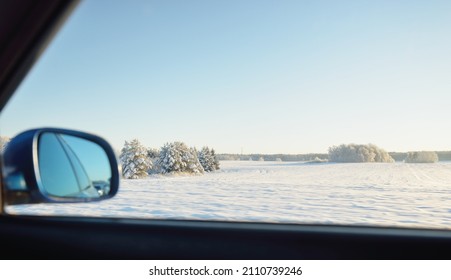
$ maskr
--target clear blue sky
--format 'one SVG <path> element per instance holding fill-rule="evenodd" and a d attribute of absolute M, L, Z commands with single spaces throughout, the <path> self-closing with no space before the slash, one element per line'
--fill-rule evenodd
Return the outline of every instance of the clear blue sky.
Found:
<path fill-rule="evenodd" d="M 326 152 L 329 146 L 344 143 L 373 143 L 389 151 L 428 150 L 451 150 L 451 1 L 261 1 L 210 1 L 124 1 L 97 0 L 83 2 L 77 9 L 39 61 L 0 117 L 1 135 L 11 136 L 28 128 L 43 126 L 71 128 L 95 133 L 106 138 L 119 151 L 124 141 L 137 138 L 148 147 L 161 147 L 165 142 L 178 140 L 197 147 L 208 145 L 223 153 L 273 153 L 293 153 Z"/>

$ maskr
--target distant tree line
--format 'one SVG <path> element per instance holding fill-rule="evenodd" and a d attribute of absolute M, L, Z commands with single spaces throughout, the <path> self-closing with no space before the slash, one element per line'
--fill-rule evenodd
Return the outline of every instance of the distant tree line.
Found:
<path fill-rule="evenodd" d="M 262 159 L 265 161 L 286 161 L 290 162 L 303 161 L 308 161 L 316 159 L 314 158 L 324 159 L 328 159 L 328 154 L 316 153 L 309 154 L 217 154 L 219 160 L 246 160 L 258 161 Z"/>
<path fill-rule="evenodd" d="M 229 160 L 276 161 L 299 162 L 299 161 L 314 162 L 325 162 L 326 160 L 332 162 L 405 162 L 410 163 L 423 161 L 424 154 L 420 156 L 419 153 L 429 153 L 430 160 L 426 162 L 447 161 L 451 161 L 451 151 L 421 152 L 386 152 L 383 150 L 372 144 L 365 145 L 349 144 L 344 144 L 337 146 L 333 146 L 329 148 L 329 153 L 289 154 L 218 154 L 218 160 Z M 415 160 L 411 158 L 416 158 Z"/>
<path fill-rule="evenodd" d="M 436 154 L 438 158 L 438 161 L 451 161 L 451 151 L 435 151 Z M 389 152 L 390 156 L 396 161 L 405 161 L 408 156 L 408 153 L 398 152 Z"/>

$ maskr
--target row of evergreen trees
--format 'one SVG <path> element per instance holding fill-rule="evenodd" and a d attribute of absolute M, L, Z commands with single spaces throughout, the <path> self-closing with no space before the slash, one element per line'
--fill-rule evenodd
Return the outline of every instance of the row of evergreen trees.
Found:
<path fill-rule="evenodd" d="M 167 143 L 159 150 L 145 148 L 136 138 L 130 142 L 126 141 L 119 158 L 122 165 L 122 174 L 125 179 L 134 179 L 143 178 L 150 174 L 185 173 L 201 174 L 205 172 L 211 172 L 219 169 L 219 161 L 214 150 L 204 146 L 200 151 L 193 147 L 188 147 L 184 142 L 177 142 Z"/>

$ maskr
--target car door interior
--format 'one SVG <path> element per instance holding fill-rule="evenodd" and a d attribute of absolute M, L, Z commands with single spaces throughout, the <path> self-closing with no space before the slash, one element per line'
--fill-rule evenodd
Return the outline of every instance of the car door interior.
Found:
<path fill-rule="evenodd" d="M 283 224 L 207 221 L 152 220 L 113 218 L 52 217 L 9 215 L 3 211 L 4 205 L 0 205 L 0 245 L 2 258 L 7 259 L 203 259 L 448 259 L 451 251 L 451 232 L 446 230 L 352 226 Z M 35 0 L 4 0 L 0 5 L 0 109 L 4 106 L 26 74 L 60 26 L 79 1 Z M 6 201 L 4 179 L 2 179 L 2 202 Z"/>

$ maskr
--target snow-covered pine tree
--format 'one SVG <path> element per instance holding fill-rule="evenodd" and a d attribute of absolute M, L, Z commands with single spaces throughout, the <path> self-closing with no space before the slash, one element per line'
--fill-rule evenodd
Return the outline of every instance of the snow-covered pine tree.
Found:
<path fill-rule="evenodd" d="M 158 149 L 152 148 L 148 148 L 147 150 L 147 154 L 149 158 L 154 159 L 154 158 L 158 158 L 159 156 L 160 151 Z"/>
<path fill-rule="evenodd" d="M 198 159 L 197 154 L 194 149 L 190 149 L 185 143 L 181 142 L 174 142 L 172 143 L 167 143 L 162 147 L 160 151 L 160 155 L 158 163 L 161 169 L 161 173 L 181 172 L 196 173 L 203 173 L 203 169 Z"/>
<path fill-rule="evenodd" d="M 214 149 L 210 149 L 206 146 L 202 148 L 200 152 L 198 152 L 199 161 L 206 172 L 209 172 L 214 171 L 219 169 L 219 162 L 218 158 L 215 153 Z"/>
<path fill-rule="evenodd" d="M 161 169 L 159 165 L 159 157 L 160 151 L 157 149 L 153 148 L 149 148 L 147 151 L 147 155 L 152 164 L 152 165 L 151 169 L 148 170 L 148 174 L 156 174 L 161 173 Z"/>
<path fill-rule="evenodd" d="M 206 146 L 204 146 L 198 154 L 199 161 L 206 172 L 210 172 L 214 170 L 214 162 L 211 153 L 210 149 Z"/>
<path fill-rule="evenodd" d="M 180 172 L 182 169 L 182 165 L 183 165 L 181 156 L 176 147 L 175 143 L 166 143 L 160 150 L 159 161 L 158 159 L 158 164 L 160 167 L 161 173 L 163 173 Z"/>
<path fill-rule="evenodd" d="M 220 168 L 219 160 L 216 154 L 215 153 L 214 149 L 211 149 L 211 154 L 213 161 L 214 170 L 219 170 Z"/>
<path fill-rule="evenodd" d="M 199 174 L 204 173 L 204 171 L 203 167 L 200 162 L 198 158 L 198 153 L 196 148 L 195 147 L 191 147 L 193 148 L 190 148 L 189 152 L 186 156 L 188 160 L 188 166 L 187 164 L 188 171 L 194 173 Z"/>
<path fill-rule="evenodd" d="M 135 139 L 130 142 L 125 141 L 124 147 L 122 149 L 120 157 L 120 161 L 122 165 L 122 174 L 125 179 L 134 179 L 143 178 L 148 175 L 147 171 L 152 168 L 152 163 L 149 158 L 147 153 L 147 149 L 136 139 Z"/>

